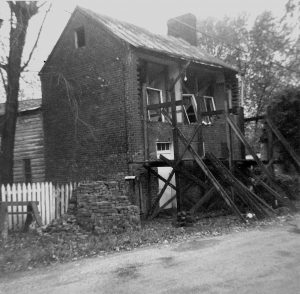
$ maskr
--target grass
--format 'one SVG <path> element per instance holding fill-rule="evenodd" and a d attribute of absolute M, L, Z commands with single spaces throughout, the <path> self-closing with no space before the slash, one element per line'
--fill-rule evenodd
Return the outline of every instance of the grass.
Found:
<path fill-rule="evenodd" d="M 171 218 L 162 218 L 144 222 L 140 230 L 130 231 L 124 233 L 118 234 L 95 235 L 77 228 L 75 230 L 63 230 L 50 233 L 44 233 L 36 231 L 31 231 L 27 233 L 17 232 L 10 232 L 6 243 L 0 242 L 0 275 L 6 273 L 28 270 L 38 267 L 43 267 L 51 264 L 60 263 L 87 257 L 102 255 L 118 251 L 128 251 L 139 247 L 143 247 L 155 244 L 165 244 L 183 241 L 195 236 L 200 237 L 216 236 L 236 231 L 246 230 L 272 224 L 278 222 L 278 218 L 258 222 L 254 220 L 247 224 L 243 224 L 235 216 L 218 216 L 220 217 L 206 218 L 197 221 L 193 226 L 187 227 L 173 227 Z"/>

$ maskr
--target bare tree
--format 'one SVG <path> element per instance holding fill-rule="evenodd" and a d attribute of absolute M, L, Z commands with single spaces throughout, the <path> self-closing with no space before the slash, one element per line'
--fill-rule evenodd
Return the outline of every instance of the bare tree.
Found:
<path fill-rule="evenodd" d="M 0 69 L 0 73 L 6 96 L 5 113 L 3 123 L 0 156 L 0 183 L 11 183 L 13 179 L 14 144 L 18 109 L 18 98 L 19 94 L 21 73 L 26 69 L 32 58 L 34 52 L 37 46 L 44 23 L 51 6 L 46 10 L 44 17 L 38 32 L 36 40 L 30 52 L 26 61 L 22 63 L 22 57 L 25 44 L 27 31 L 31 18 L 37 14 L 42 6 L 46 4 L 46 1 L 39 5 L 38 6 L 38 1 L 9 1 L 7 2 L 10 12 L 10 21 L 9 44 L 8 56 L 4 58 L 1 58 Z"/>

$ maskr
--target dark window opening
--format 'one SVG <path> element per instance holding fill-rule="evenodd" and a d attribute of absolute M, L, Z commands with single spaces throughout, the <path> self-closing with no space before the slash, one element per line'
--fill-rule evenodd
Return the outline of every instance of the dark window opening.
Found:
<path fill-rule="evenodd" d="M 170 149 L 170 143 L 168 142 L 159 142 L 161 143 L 157 143 L 157 151 L 169 151 Z"/>
<path fill-rule="evenodd" d="M 84 47 L 86 45 L 85 34 L 84 27 L 81 27 L 75 30 L 75 44 L 76 48 Z"/>
<path fill-rule="evenodd" d="M 24 170 L 24 174 L 25 182 L 28 183 L 32 182 L 32 175 L 31 160 L 29 159 L 23 159 Z"/>
<path fill-rule="evenodd" d="M 162 103 L 162 90 L 158 89 L 151 88 L 147 87 L 146 92 L 147 90 L 147 104 L 148 106 L 153 105 L 157 105 L 161 103 Z M 149 109 L 148 112 L 148 117 L 149 121 L 164 121 L 164 118 L 161 112 L 161 110 L 160 108 L 157 108 L 153 109 Z"/>

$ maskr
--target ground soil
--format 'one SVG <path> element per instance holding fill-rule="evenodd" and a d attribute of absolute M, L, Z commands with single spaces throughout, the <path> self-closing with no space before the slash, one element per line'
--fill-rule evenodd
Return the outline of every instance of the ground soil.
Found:
<path fill-rule="evenodd" d="M 107 294 L 114 293 L 181 293 L 281 293 L 289 294 L 300 293 L 300 214 L 290 217 L 286 217 L 280 222 L 263 227 L 252 228 L 251 230 L 239 232 L 232 232 L 225 235 L 213 237 L 199 237 L 195 235 L 185 241 L 172 243 L 166 242 L 159 245 L 153 245 L 146 248 L 104 256 L 85 259 L 20 273 L 7 274 L 0 279 L 0 294 L 29 293 L 33 294 L 42 293 L 103 293 Z"/>

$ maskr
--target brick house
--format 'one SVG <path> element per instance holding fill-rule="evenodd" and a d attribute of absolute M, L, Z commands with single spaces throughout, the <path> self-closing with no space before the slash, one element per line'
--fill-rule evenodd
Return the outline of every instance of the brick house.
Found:
<path fill-rule="evenodd" d="M 15 183 L 32 182 L 40 182 L 45 180 L 44 144 L 43 121 L 41 106 L 41 99 L 30 99 L 28 100 L 19 101 L 19 106 L 15 137 L 14 158 L 14 169 L 13 171 Z M 2 121 L 4 117 L 5 103 L 0 104 L 0 134 L 1 132 Z M 1 135 L 0 137 L 0 146 L 1 144 Z"/>
<path fill-rule="evenodd" d="M 196 18 L 190 14 L 168 20 L 168 36 L 157 35 L 134 25 L 100 15 L 77 6 L 40 73 L 43 99 L 45 142 L 46 179 L 60 181 L 70 180 L 97 179 L 101 178 L 123 180 L 125 176 L 133 175 L 139 178 L 139 201 L 143 202 L 141 194 L 158 192 L 157 181 L 152 181 L 143 168 L 144 162 L 157 162 L 158 154 L 167 154 L 172 160 L 172 128 L 167 122 L 158 104 L 164 105 L 171 116 L 169 104 L 172 94 L 176 101 L 176 112 L 178 125 L 187 136 L 192 133 L 199 118 L 198 113 L 224 109 L 224 101 L 227 100 L 230 108 L 239 110 L 241 105 L 235 68 L 228 64 L 197 49 Z M 226 136 L 224 118 L 220 116 L 205 116 L 201 118 L 203 123 L 202 134 L 193 144 L 202 154 L 208 149 L 219 157 L 227 157 Z M 241 158 L 241 149 L 238 143 L 234 142 L 234 158 Z M 168 89 L 172 83 L 176 83 L 171 93 Z M 144 204 L 140 204 L 142 211 L 146 209 Z M 184 159 L 189 158 L 188 152 Z"/>

